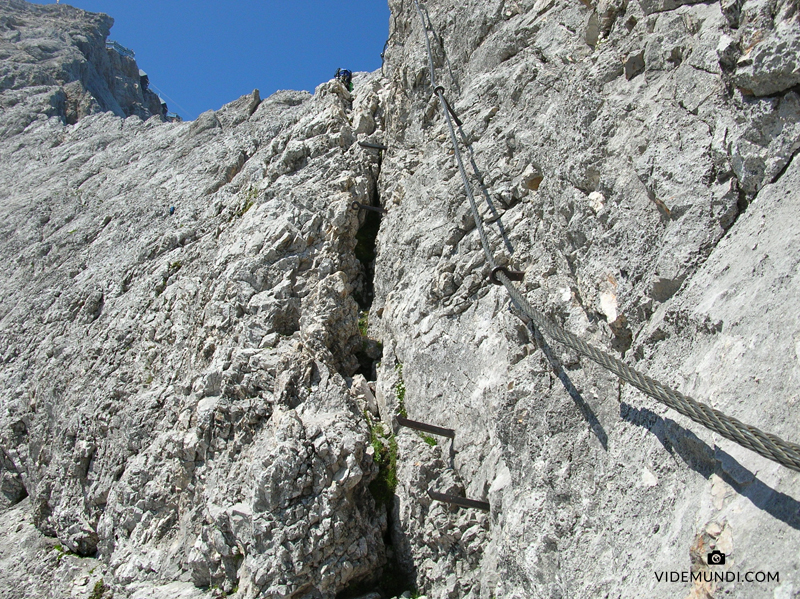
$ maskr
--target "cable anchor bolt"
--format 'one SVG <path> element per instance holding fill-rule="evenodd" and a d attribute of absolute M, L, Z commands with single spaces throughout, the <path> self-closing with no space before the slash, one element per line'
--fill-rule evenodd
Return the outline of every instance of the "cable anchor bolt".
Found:
<path fill-rule="evenodd" d="M 524 281 L 524 272 L 510 270 L 503 266 L 498 266 L 493 268 L 489 276 L 491 282 L 496 285 L 502 285 L 502 283 L 497 277 L 497 272 L 503 272 L 509 280 L 516 281 Z"/>
<path fill-rule="evenodd" d="M 463 126 L 463 122 L 459 118 L 447 99 L 444 94 L 444 90 L 443 86 L 439 85 L 434 88 L 434 95 L 438 96 L 441 91 L 441 98 L 443 101 L 447 110 L 453 118 L 458 127 Z"/>

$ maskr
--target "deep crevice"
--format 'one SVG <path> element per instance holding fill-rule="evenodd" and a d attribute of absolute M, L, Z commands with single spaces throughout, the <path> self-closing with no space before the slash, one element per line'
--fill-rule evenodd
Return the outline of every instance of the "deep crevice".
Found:
<path fill-rule="evenodd" d="M 360 364 L 355 374 L 362 374 L 368 380 L 375 380 L 377 376 L 376 364 L 381 359 L 383 351 L 381 343 L 368 337 L 368 325 L 369 313 L 374 297 L 374 286 L 375 264 L 377 254 L 376 243 L 382 220 L 381 212 L 363 209 L 364 215 L 363 221 L 355 236 L 356 244 L 354 251 L 355 255 L 361 266 L 361 275 L 353 295 L 361 310 L 359 321 L 359 328 L 362 338 L 361 348 L 354 353 Z M 375 176 L 375 182 L 371 189 L 369 206 L 376 208 L 381 208 L 380 197 L 377 180 L 380 174 L 382 154 L 379 154 L 377 172 Z"/>
<path fill-rule="evenodd" d="M 382 599 L 399 596 L 406 591 L 413 591 L 416 587 L 416 572 L 407 572 L 398 559 L 397 547 L 400 543 L 395 543 L 395 536 L 399 533 L 395 523 L 398 517 L 395 491 L 397 484 L 397 466 L 398 452 L 396 440 L 389 430 L 389 437 L 375 431 L 386 429 L 376 428 L 368 416 L 371 433 L 371 443 L 375 451 L 374 458 L 380 469 L 378 476 L 369 484 L 369 490 L 375 502 L 375 506 L 378 512 L 386 510 L 386 528 L 383 532 L 382 540 L 386 551 L 386 561 L 371 574 L 352 582 L 336 595 L 336 599 L 352 599 L 373 596 L 377 593 Z"/>
<path fill-rule="evenodd" d="M 362 225 L 356 234 L 355 256 L 361 264 L 363 273 L 360 283 L 359 289 L 355 292 L 354 297 L 362 310 L 369 310 L 374 297 L 374 282 L 376 251 L 376 241 L 381 223 L 381 214 L 365 209 L 366 214 Z M 376 201 L 372 201 L 371 206 L 380 206 Z M 373 195 L 377 197 L 377 192 Z"/>
<path fill-rule="evenodd" d="M 336 595 L 336 599 L 353 599 L 367 597 L 376 592 L 382 599 L 401 596 L 406 591 L 413 592 L 416 588 L 416 572 L 408 573 L 399 562 L 397 552 L 392 538 L 393 522 L 396 517 L 395 512 L 395 499 L 393 495 L 385 505 L 387 520 L 387 527 L 383 537 L 383 542 L 386 549 L 386 562 L 371 576 L 352 582 Z"/>
<path fill-rule="evenodd" d="M 404 592 L 411 591 L 416 588 L 413 576 L 407 576 L 398 563 L 391 538 L 392 505 L 387 507 L 387 519 L 388 523 L 387 530 L 383 537 L 384 545 L 387 551 L 387 561 L 379 570 L 377 575 L 351 583 L 336 595 L 336 599 L 362 599 L 376 593 L 383 599 L 401 596 Z"/>

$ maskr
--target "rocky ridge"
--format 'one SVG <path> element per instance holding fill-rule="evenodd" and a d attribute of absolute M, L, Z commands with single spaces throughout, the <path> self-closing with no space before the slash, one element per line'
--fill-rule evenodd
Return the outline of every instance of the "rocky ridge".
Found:
<path fill-rule="evenodd" d="M 0 89 L 4 119 L 0 132 L 5 137 L 20 133 L 35 119 L 41 116 L 59 116 L 69 125 L 88 115 L 109 112 L 121 117 L 136 115 L 143 119 L 161 114 L 161 103 L 157 95 L 143 85 L 135 60 L 106 47 L 106 40 L 114 21 L 108 15 L 77 12 L 67 5 L 41 6 L 18 0 L 3 0 L 0 21 Z"/>
<path fill-rule="evenodd" d="M 574 353 L 538 343 L 501 288 L 492 286 L 429 78 L 423 30 L 414 2 L 394 0 L 384 69 L 355 77 L 352 95 L 335 80 L 307 93 L 279 92 L 262 101 L 257 91 L 190 123 L 162 123 L 135 82 L 136 63 L 104 48 L 111 20 L 64 6 L 37 6 L 14 0 L 0 3 L 3 24 L 0 146 L 3 214 L 0 249 L 8 265 L 0 284 L 0 467 L 4 529 L 0 596 L 151 597 L 335 597 L 414 586 L 429 597 L 591 597 L 595 596 L 792 597 L 798 595 L 799 477 L 669 411 Z M 789 0 L 694 3 L 641 0 L 558 3 L 550 0 L 470 2 L 422 2 L 431 29 L 436 73 L 463 125 L 466 153 L 496 259 L 526 273 L 522 288 L 529 301 L 555 321 L 649 374 L 746 422 L 796 442 L 800 324 L 790 308 L 799 295 L 796 252 L 800 133 L 797 5 Z M 722 582 L 668 583 L 653 572 L 710 572 L 704 556 L 713 547 L 727 553 L 726 572 L 779 571 L 780 581 L 760 584 Z M 456 430 L 452 443 L 397 427 L 397 413 Z M 489 513 L 450 507 L 427 497 L 428 489 L 490 502 Z M 397 486 L 388 504 L 375 486 L 396 474 Z M 353 202 L 384 208 L 384 214 L 352 209 Z M 361 146 L 357 141 L 386 144 L 385 153 Z"/>

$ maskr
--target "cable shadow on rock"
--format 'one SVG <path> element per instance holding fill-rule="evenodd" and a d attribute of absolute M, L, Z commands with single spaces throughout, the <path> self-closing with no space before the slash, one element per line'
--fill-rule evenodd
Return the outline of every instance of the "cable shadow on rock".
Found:
<path fill-rule="evenodd" d="M 663 418 L 646 408 L 635 408 L 623 402 L 620 405 L 620 417 L 630 423 L 644 428 L 653 433 L 665 449 L 671 454 L 680 457 L 686 465 L 706 478 L 716 474 L 740 495 L 748 499 L 753 505 L 796 530 L 800 530 L 800 502 L 788 495 L 774 489 L 763 482 L 728 453 L 717 447 L 712 448 L 689 430 L 667 418 Z"/>
<path fill-rule="evenodd" d="M 555 355 L 552 349 L 547 343 L 542 335 L 535 327 L 528 323 L 528 330 L 532 332 L 534 338 L 537 346 L 541 349 L 554 373 L 561 382 L 568 393 L 580 410 L 584 418 L 602 446 L 604 450 L 608 451 L 608 437 L 602 425 L 591 407 L 584 399 L 580 393 L 574 385 Z"/>

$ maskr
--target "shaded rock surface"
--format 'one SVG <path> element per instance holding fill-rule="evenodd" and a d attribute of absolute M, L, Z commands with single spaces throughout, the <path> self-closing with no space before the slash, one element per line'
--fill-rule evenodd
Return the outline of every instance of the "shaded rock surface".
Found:
<path fill-rule="evenodd" d="M 117 597 L 387 597 L 413 585 L 428 598 L 553 597 L 795 597 L 800 591 L 800 477 L 660 406 L 574 352 L 541 344 L 512 307 L 504 289 L 492 285 L 430 79 L 422 25 L 412 1 L 394 0 L 383 71 L 356 75 L 352 94 L 334 80 L 309 93 L 284 91 L 262 100 L 257 90 L 190 123 L 162 123 L 133 79 L 135 63 L 104 47 L 111 19 L 62 6 L 37 6 L 14 0 L 0 3 L 2 65 L 0 143 L 0 252 L 6 265 L 0 278 L 0 574 L 5 596 L 90 596 L 98 584 Z M 463 124 L 462 148 L 496 260 L 526 274 L 520 285 L 529 302 L 563 326 L 670 385 L 748 423 L 797 443 L 800 389 L 800 321 L 797 317 L 800 114 L 797 71 L 798 14 L 793 1 L 604 0 L 560 4 L 552 0 L 424 1 L 438 80 Z M 779 581 L 670 583 L 654 572 L 780 572 Z M 456 430 L 453 441 L 396 427 L 396 414 Z M 428 490 L 489 502 L 490 512 L 460 509 L 430 499 Z M 375 502 L 373 483 L 397 478 L 392 502 Z M 714 547 L 727 554 L 725 567 L 709 567 L 705 555 Z M 384 208 L 381 219 L 351 208 L 353 202 Z M 387 472 L 387 451 L 397 444 L 396 472 Z M 382 438 L 376 416 L 396 433 L 393 442 Z M 388 145 L 385 153 L 359 146 L 359 140 Z"/>
<path fill-rule="evenodd" d="M 18 0 L 4 0 L 0 5 L 0 61 L 0 91 L 2 95 L 3 124 L 0 128 L 0 134 L 7 136 L 22 132 L 35 119 L 58 115 L 67 123 L 73 124 L 85 116 L 109 111 L 120 117 L 135 115 L 144 119 L 161 114 L 161 104 L 157 95 L 142 85 L 139 70 L 134 59 L 106 46 L 106 39 L 114 21 L 108 15 L 87 13 L 65 5 L 37 5 Z"/>

